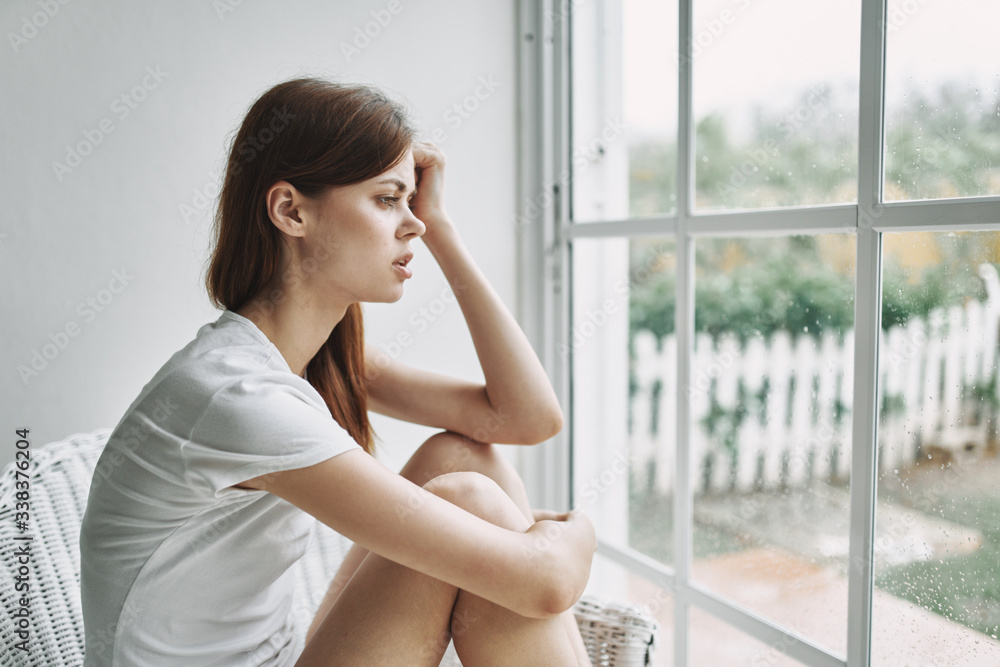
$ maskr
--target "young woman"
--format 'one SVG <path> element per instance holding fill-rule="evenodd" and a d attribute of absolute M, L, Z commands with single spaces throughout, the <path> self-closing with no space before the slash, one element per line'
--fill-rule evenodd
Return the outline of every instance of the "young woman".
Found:
<path fill-rule="evenodd" d="M 488 443 L 535 444 L 559 432 L 563 417 L 550 383 L 523 333 L 469 255 L 443 204 L 444 155 L 432 145 L 416 142 L 401 108 L 375 89 L 300 78 L 272 87 L 252 106 L 233 142 L 216 220 L 215 244 L 207 277 L 209 296 L 225 312 L 161 367 L 114 429 L 97 465 L 81 532 L 81 571 L 87 666 L 106 665 L 437 665 L 451 637 L 465 665 L 589 665 L 571 610 L 586 584 L 596 541 L 591 524 L 579 513 L 532 512 L 519 476 Z M 360 302 L 398 301 L 411 274 L 412 242 L 424 242 L 450 282 L 465 317 L 486 379 L 483 385 L 414 369 L 379 355 L 364 343 Z M 289 610 L 294 589 L 289 567 L 305 552 L 314 517 L 355 542 L 328 591 L 301 645 Z M 398 475 L 375 460 L 367 409 L 443 430 L 422 444 Z"/>

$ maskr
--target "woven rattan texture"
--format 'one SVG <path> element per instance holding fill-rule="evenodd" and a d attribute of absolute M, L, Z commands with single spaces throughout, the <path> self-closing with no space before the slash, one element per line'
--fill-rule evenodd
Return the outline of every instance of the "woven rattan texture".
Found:
<path fill-rule="evenodd" d="M 15 521 L 17 490 L 16 461 L 0 471 L 0 599 L 4 608 L 0 618 L 0 667 L 77 667 L 83 663 L 84 636 L 80 597 L 79 531 L 96 462 L 111 431 L 107 428 L 92 432 L 73 435 L 62 441 L 31 449 L 27 471 L 30 495 L 28 530 L 19 530 Z M 650 664 L 656 628 L 655 620 L 639 606 L 603 601 L 585 595 L 574 609 L 587 649 L 595 666 L 640 667 Z M 295 566 L 297 591 L 292 613 L 296 615 L 303 636 L 311 619 L 351 542 L 319 522 L 306 555 Z M 26 594 L 30 599 L 27 627 L 27 651 L 18 648 L 19 598 Z M 451 646 L 441 666 L 460 665 Z M 27 565 L 18 561 L 19 551 L 27 544 L 31 556 Z M 27 581 L 27 593 L 16 588 Z"/>

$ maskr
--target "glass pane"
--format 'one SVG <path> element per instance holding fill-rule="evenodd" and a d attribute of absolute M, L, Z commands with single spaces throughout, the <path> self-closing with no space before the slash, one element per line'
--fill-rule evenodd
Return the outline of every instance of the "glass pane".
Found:
<path fill-rule="evenodd" d="M 572 31 L 572 121 L 573 221 L 580 222 L 671 214 L 676 209 L 677 0 L 608 0 L 604 2 L 573 3 Z"/>
<path fill-rule="evenodd" d="M 992 195 L 1000 194 L 1000 50 L 997 40 L 997 27 L 1000 23 L 1000 4 L 994 0 L 965 0 L 961 2 L 927 2 L 923 0 L 888 0 L 885 93 L 885 128 L 886 136 L 884 194 L 885 200 L 903 200 Z"/>
<path fill-rule="evenodd" d="M 875 532 L 872 665 L 915 664 L 941 666 L 1000 665 L 1000 468 L 998 430 L 997 346 L 1000 323 L 1000 232 L 938 233 L 885 233 L 883 244 L 883 331 L 879 357 L 878 502 Z"/>
<path fill-rule="evenodd" d="M 601 538 L 619 546 L 630 546 L 664 563 L 672 562 L 672 491 L 674 475 L 676 416 L 676 344 L 673 330 L 675 263 L 673 240 L 583 239 L 573 241 L 573 313 L 569 344 L 560 346 L 559 353 L 565 358 L 572 354 L 573 390 L 574 505 L 588 512 Z"/>
<path fill-rule="evenodd" d="M 706 665 L 732 667 L 802 667 L 802 663 L 788 656 L 784 652 L 794 639 L 783 639 L 770 646 L 742 632 L 713 616 L 697 608 L 692 608 L 689 617 L 690 628 L 689 651 L 689 663 L 694 666 Z"/>
<path fill-rule="evenodd" d="M 798 0 L 755 2 L 748 0 L 695 0 L 693 22 L 693 108 L 696 127 L 695 151 L 696 209 L 730 209 L 856 202 L 857 160 L 857 119 L 860 31 L 860 2 L 802 2 Z"/>
<path fill-rule="evenodd" d="M 625 602 L 642 606 L 657 620 L 658 631 L 655 637 L 651 667 L 673 667 L 674 599 L 668 590 L 647 579 L 629 571 L 628 569 L 605 557 L 599 555 L 595 557 L 586 593 L 607 599 Z"/>
<path fill-rule="evenodd" d="M 836 651 L 846 652 L 850 442 L 853 353 L 854 235 L 825 235 L 744 239 L 704 239 L 696 242 L 695 315 L 696 334 L 691 387 L 691 448 L 694 494 L 693 577 L 707 587 Z"/>

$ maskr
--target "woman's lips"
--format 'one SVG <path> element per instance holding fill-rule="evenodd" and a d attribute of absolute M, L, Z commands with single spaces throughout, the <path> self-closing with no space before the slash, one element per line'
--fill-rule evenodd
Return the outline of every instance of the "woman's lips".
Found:
<path fill-rule="evenodd" d="M 393 267 L 398 271 L 406 278 L 412 277 L 412 272 L 407 265 L 412 258 L 412 253 L 409 253 L 393 263 Z"/>

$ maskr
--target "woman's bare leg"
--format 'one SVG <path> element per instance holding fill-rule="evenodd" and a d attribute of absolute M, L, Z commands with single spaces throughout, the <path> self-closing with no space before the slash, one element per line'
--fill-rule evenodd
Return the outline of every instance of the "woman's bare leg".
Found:
<path fill-rule="evenodd" d="M 446 431 L 433 435 L 418 448 L 400 472 L 402 476 L 419 485 L 423 485 L 432 479 L 445 473 L 463 471 L 477 472 L 494 480 L 512 500 L 521 513 L 529 522 L 533 522 L 531 510 L 523 483 L 516 471 L 500 454 L 495 446 L 471 440 L 455 433 Z M 367 554 L 367 550 L 355 545 L 348 554 L 332 582 L 318 610 L 307 635 L 308 640 Z M 589 659 L 572 610 L 568 610 L 562 617 L 567 636 L 575 652 L 580 665 L 589 665 Z"/>
<path fill-rule="evenodd" d="M 535 522 L 523 482 L 517 472 L 492 444 L 479 442 L 453 432 L 446 431 L 433 435 L 415 452 L 399 474 L 418 484 L 423 484 L 438 475 L 455 471 L 468 471 L 477 472 L 493 479 L 514 502 L 529 524 Z M 562 616 L 567 635 L 581 665 L 591 665 L 572 610 L 568 610 Z"/>
<path fill-rule="evenodd" d="M 373 554 L 367 555 L 309 640 L 295 667 L 315 667 L 327 665 L 438 665 L 452 635 L 464 665 L 520 665 L 571 666 L 579 664 L 560 616 L 544 619 L 529 619 L 437 580 Z M 530 524 L 510 498 L 495 483 L 481 475 L 463 472 L 436 477 L 424 488 L 489 521 L 512 530 L 526 530 Z"/>

